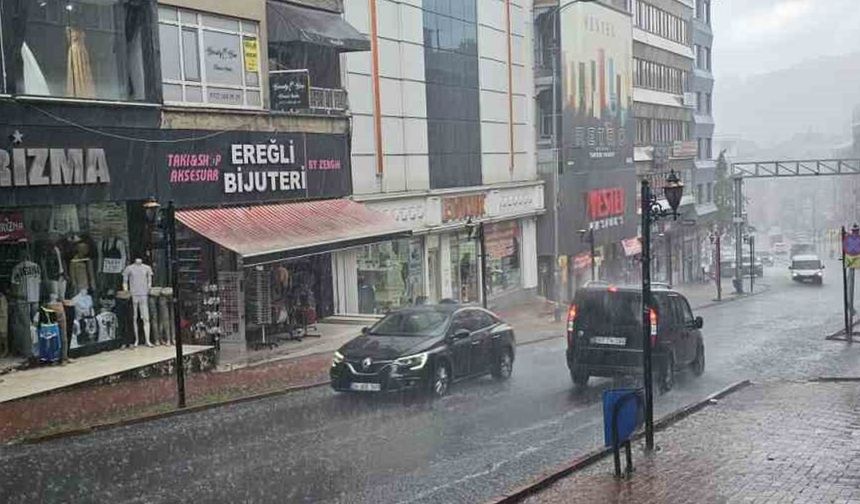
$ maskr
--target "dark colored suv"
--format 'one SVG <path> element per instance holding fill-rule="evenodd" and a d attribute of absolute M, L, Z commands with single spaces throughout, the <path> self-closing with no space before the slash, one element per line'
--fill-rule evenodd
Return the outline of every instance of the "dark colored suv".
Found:
<path fill-rule="evenodd" d="M 452 304 L 441 304 L 410 307 L 390 313 L 370 328 L 364 328 L 361 335 L 348 342 L 335 352 L 330 373 L 332 388 L 338 391 L 367 392 L 396 391 L 410 389 L 425 389 L 437 396 L 445 395 L 451 383 L 467 378 L 491 374 L 502 381 L 511 375 L 514 357 L 515 337 L 512 328 L 490 311 L 477 307 Z"/>
<path fill-rule="evenodd" d="M 640 375 L 643 361 L 642 296 L 640 289 L 609 286 L 587 286 L 578 290 L 569 309 L 567 328 L 567 361 L 573 383 L 584 387 L 591 376 Z M 655 381 L 662 392 L 670 390 L 674 383 L 675 371 L 688 366 L 697 377 L 704 372 L 705 363 L 704 346 L 701 331 L 703 323 L 702 317 L 695 317 L 686 298 L 679 293 L 667 288 L 654 287 L 652 291 L 653 304 L 650 308 L 650 343 L 652 347 L 652 367 L 655 371 Z"/>

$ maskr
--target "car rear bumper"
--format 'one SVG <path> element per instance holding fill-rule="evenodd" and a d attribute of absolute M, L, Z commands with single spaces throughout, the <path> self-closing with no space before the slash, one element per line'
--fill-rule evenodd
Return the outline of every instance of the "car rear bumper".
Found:
<path fill-rule="evenodd" d="M 643 353 L 640 349 L 589 347 L 580 350 L 567 352 L 567 361 L 569 369 L 587 373 L 592 376 L 603 376 L 607 377 L 621 375 L 633 375 L 642 373 Z M 664 362 L 667 354 L 664 350 L 656 349 L 652 352 L 652 366 L 657 370 Z"/>

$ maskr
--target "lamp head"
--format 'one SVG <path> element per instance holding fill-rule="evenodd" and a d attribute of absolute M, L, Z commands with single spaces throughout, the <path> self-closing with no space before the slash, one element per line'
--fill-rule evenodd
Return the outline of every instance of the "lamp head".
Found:
<path fill-rule="evenodd" d="M 155 223 L 160 207 L 161 206 L 158 202 L 154 197 L 150 196 L 142 205 L 145 212 L 145 217 L 148 223 L 152 224 Z"/>
<path fill-rule="evenodd" d="M 666 185 L 664 189 L 664 194 L 669 205 L 672 210 L 673 214 L 677 215 L 677 210 L 679 207 L 683 194 L 684 184 L 673 169 L 668 176 Z"/>

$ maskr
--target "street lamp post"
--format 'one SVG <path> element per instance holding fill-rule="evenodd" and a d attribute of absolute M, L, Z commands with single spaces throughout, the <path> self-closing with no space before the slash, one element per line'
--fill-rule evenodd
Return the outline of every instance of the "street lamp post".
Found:
<path fill-rule="evenodd" d="M 711 241 L 715 248 L 714 257 L 714 266 L 713 270 L 715 273 L 715 279 L 717 294 L 717 301 L 721 301 L 722 294 L 721 281 L 722 274 L 721 269 L 721 234 L 719 230 L 715 230 L 710 237 Z"/>
<path fill-rule="evenodd" d="M 558 133 L 559 125 L 562 115 L 559 109 L 559 95 L 561 91 L 558 68 L 560 64 L 559 15 L 560 11 L 575 4 L 595 2 L 598 0 L 573 0 L 559 5 L 549 12 L 552 17 L 553 35 L 552 52 L 551 56 L 552 64 L 552 110 L 554 115 L 552 123 L 552 142 L 556 152 L 556 168 L 553 174 L 553 244 L 554 254 L 553 277 L 553 286 L 555 301 L 554 318 L 556 322 L 561 320 L 561 303 L 562 293 L 561 282 L 559 233 L 560 229 L 559 220 L 560 200 L 559 196 L 560 190 L 560 176 L 563 170 L 564 162 L 564 151 L 561 137 Z"/>
<path fill-rule="evenodd" d="M 149 222 L 157 222 L 161 216 L 161 223 L 166 235 L 169 276 L 173 291 L 173 320 L 175 335 L 177 392 L 179 408 L 184 408 L 186 404 L 184 357 L 182 338 L 178 280 L 178 258 L 176 240 L 176 229 L 175 206 L 171 200 L 166 208 L 162 208 L 156 199 L 152 197 L 143 204 Z"/>
<path fill-rule="evenodd" d="M 651 269 L 650 265 L 651 227 L 652 223 L 662 218 L 671 216 L 677 220 L 677 210 L 680 204 L 684 186 L 673 169 L 667 179 L 667 183 L 664 190 L 666 199 L 671 210 L 664 209 L 653 194 L 648 179 L 643 179 L 641 183 L 642 281 L 642 331 L 644 387 L 645 391 L 645 426 L 646 448 L 652 451 L 654 446 L 653 404 L 651 308 L 654 306 L 651 297 Z"/>
<path fill-rule="evenodd" d="M 596 262 L 595 243 L 594 228 L 589 228 L 588 230 L 582 229 L 579 230 L 580 238 L 582 239 L 586 239 L 586 234 L 590 249 L 590 259 L 591 277 L 591 281 L 596 281 Z"/>

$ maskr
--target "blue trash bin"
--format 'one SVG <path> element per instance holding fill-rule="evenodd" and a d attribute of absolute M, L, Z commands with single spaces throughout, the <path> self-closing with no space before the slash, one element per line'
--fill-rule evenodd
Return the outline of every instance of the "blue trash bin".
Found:
<path fill-rule="evenodd" d="M 613 416 L 617 407 L 617 419 L 618 437 L 617 441 L 619 445 L 625 443 L 636 430 L 644 423 L 644 393 L 643 389 L 624 388 L 622 389 L 611 389 L 603 391 L 604 442 L 607 447 L 613 447 Z"/>

